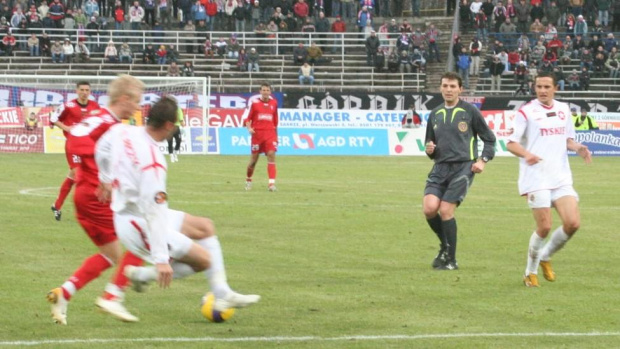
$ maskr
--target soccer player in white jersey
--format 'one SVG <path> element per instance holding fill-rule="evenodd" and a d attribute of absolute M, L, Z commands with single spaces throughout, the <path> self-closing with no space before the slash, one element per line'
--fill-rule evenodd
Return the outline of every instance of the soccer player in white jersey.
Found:
<path fill-rule="evenodd" d="M 528 204 L 532 211 L 537 226 L 530 238 L 527 262 L 524 278 L 524 284 L 529 287 L 539 287 L 537 275 L 539 263 L 542 268 L 545 279 L 554 282 L 556 277 L 550 262 L 552 256 L 565 245 L 580 227 L 580 214 L 578 206 L 578 196 L 574 188 L 568 159 L 567 150 L 575 151 L 587 163 L 591 163 L 591 153 L 586 146 L 574 141 L 575 133 L 569 106 L 554 99 L 557 83 L 552 73 L 541 73 L 536 78 L 535 83 L 536 99 L 522 106 L 515 116 L 513 134 L 509 137 L 508 150 L 520 158 L 520 167 L 518 185 L 520 194 L 527 197 Z M 559 227 L 555 229 L 545 244 L 545 239 L 551 230 L 552 222 L 551 207 L 555 208 L 562 222 Z"/>
<path fill-rule="evenodd" d="M 173 278 L 180 278 L 204 270 L 216 300 L 214 306 L 216 310 L 245 307 L 259 301 L 260 295 L 242 295 L 232 291 L 227 282 L 222 251 L 211 221 L 202 217 L 210 225 L 209 236 L 205 237 L 189 229 L 186 213 L 168 209 L 166 186 L 167 165 L 163 155 L 158 148 L 158 143 L 167 139 L 175 129 L 175 123 L 177 119 L 177 103 L 169 98 L 161 98 L 150 110 L 146 127 L 136 127 L 125 125 L 117 125 L 104 135 L 97 144 L 96 160 L 100 168 L 100 182 L 105 183 L 112 183 L 112 202 L 111 207 L 114 213 L 114 223 L 118 237 L 128 250 L 155 266 L 125 268 L 125 273 L 136 286 L 156 280 L 161 287 L 168 287 Z"/>

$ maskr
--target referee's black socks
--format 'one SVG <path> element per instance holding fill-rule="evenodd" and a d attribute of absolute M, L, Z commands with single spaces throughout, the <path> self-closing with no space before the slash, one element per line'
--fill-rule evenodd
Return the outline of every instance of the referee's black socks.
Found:
<path fill-rule="evenodd" d="M 450 261 L 456 261 L 455 256 L 456 252 L 457 240 L 457 226 L 455 218 L 452 219 L 441 221 L 441 228 L 446 240 L 448 249 L 448 256 Z"/>
<path fill-rule="evenodd" d="M 446 250 L 446 237 L 442 228 L 442 223 L 441 218 L 439 214 L 436 215 L 436 216 L 430 219 L 426 219 L 428 224 L 435 233 L 440 241 L 441 245 L 441 250 L 444 251 Z"/>

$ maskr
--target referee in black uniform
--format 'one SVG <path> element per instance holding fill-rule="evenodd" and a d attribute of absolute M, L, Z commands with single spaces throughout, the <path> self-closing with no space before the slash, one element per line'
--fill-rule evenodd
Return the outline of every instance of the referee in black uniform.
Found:
<path fill-rule="evenodd" d="M 456 259 L 457 227 L 454 215 L 456 208 L 464 199 L 476 173 L 480 173 L 485 169 L 485 164 L 494 157 L 495 136 L 476 107 L 459 99 L 459 95 L 463 92 L 461 75 L 448 71 L 442 76 L 440 89 L 444 103 L 431 111 L 428 118 L 425 141 L 427 155 L 434 160 L 434 165 L 428 176 L 424 193 L 423 210 L 428 223 L 440 241 L 440 250 L 432 264 L 434 269 L 449 270 L 459 269 Z M 478 137 L 485 143 L 481 156 L 478 156 Z"/>

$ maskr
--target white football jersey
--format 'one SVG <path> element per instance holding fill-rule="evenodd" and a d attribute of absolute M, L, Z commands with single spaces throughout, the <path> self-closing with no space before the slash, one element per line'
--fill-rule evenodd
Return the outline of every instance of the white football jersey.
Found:
<path fill-rule="evenodd" d="M 553 100 L 552 106 L 545 106 L 536 99 L 522 106 L 516 114 L 514 120 L 514 133 L 508 138 L 509 142 L 518 142 L 529 152 L 541 158 L 540 162 L 531 166 L 527 164 L 524 158 L 520 158 L 520 167 L 518 185 L 519 191 L 521 195 L 540 190 L 554 189 L 567 185 L 572 185 L 572 176 L 569 164 L 567 150 L 567 139 L 576 137 L 568 104 Z"/>
<path fill-rule="evenodd" d="M 166 187 L 167 163 L 157 144 L 146 131 L 146 128 L 126 125 L 119 125 L 110 129 L 97 144 L 97 159 L 108 157 L 108 164 L 101 167 L 109 167 L 100 174 L 100 180 L 110 179 L 113 187 L 111 208 L 115 214 L 132 215 L 142 218 L 147 222 L 146 237 L 150 245 L 151 256 L 155 263 L 168 263 L 169 254 L 165 236 L 167 232 L 168 222 L 168 205 Z"/>

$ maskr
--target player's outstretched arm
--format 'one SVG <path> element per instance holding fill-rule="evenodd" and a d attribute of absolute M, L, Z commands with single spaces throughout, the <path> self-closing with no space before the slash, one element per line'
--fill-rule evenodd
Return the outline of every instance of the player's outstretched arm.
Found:
<path fill-rule="evenodd" d="M 586 164 L 590 164 L 592 161 L 592 154 L 589 150 L 588 147 L 582 144 L 575 141 L 571 138 L 567 138 L 567 148 L 568 150 L 575 151 L 579 156 L 583 158 Z"/>

